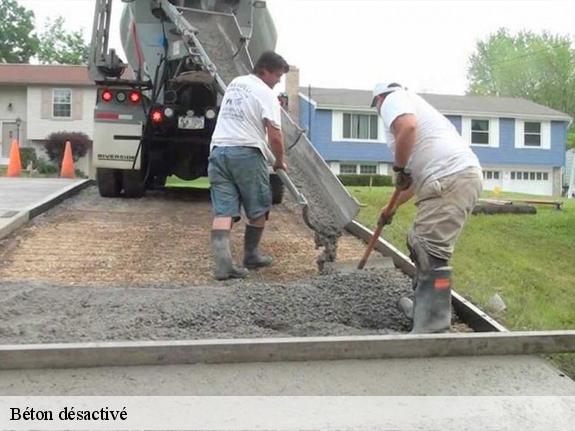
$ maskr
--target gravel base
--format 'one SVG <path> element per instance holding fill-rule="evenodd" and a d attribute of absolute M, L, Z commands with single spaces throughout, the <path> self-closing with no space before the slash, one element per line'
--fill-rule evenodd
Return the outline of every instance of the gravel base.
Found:
<path fill-rule="evenodd" d="M 175 288 L 159 286 L 141 287 L 69 287 L 40 283 L 0 283 L 0 343 L 13 344 L 118 340 L 149 340 L 349 335 L 385 334 L 408 331 L 410 323 L 395 306 L 399 297 L 411 293 L 410 280 L 396 269 L 385 269 L 318 276 L 304 281 L 268 284 L 234 281 L 211 286 Z"/>

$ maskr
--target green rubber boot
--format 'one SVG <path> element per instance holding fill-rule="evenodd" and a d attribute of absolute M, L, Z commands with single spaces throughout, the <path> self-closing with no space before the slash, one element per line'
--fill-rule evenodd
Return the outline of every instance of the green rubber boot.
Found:
<path fill-rule="evenodd" d="M 418 274 L 418 281 L 414 296 L 413 307 L 413 328 L 411 333 L 439 333 L 449 331 L 451 323 L 451 283 L 452 267 L 440 267 L 425 273 Z"/>
<path fill-rule="evenodd" d="M 260 255 L 258 249 L 263 233 L 264 228 L 250 225 L 246 225 L 244 240 L 244 259 L 243 263 L 246 268 L 253 269 L 270 266 L 273 262 L 273 257 L 270 256 Z"/>
<path fill-rule="evenodd" d="M 215 265 L 214 278 L 217 280 L 224 280 L 232 278 L 244 278 L 248 275 L 248 271 L 244 268 L 236 268 L 233 263 L 230 247 L 230 230 L 212 230 L 211 235 L 212 248 L 215 261 Z"/>

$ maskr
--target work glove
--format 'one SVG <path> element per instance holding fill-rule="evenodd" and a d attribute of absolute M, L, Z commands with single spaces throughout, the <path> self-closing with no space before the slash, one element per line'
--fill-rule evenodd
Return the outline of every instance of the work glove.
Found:
<path fill-rule="evenodd" d="M 393 169 L 396 174 L 395 177 L 395 187 L 399 190 L 403 191 L 408 189 L 411 187 L 413 180 L 410 172 L 403 167 L 398 167 L 394 166 Z"/>

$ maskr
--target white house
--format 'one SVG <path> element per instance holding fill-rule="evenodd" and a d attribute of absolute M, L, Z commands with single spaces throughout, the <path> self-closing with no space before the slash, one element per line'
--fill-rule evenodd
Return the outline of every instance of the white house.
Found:
<path fill-rule="evenodd" d="M 46 157 L 42 143 L 50 133 L 63 131 L 82 132 L 92 138 L 93 134 L 93 117 L 96 95 L 96 87 L 89 77 L 86 66 L 11 64 L 0 64 L 0 124 L 1 132 L 0 149 L 0 165 L 7 165 L 12 138 L 18 138 L 22 147 L 36 147 L 38 157 Z M 86 155 L 76 163 L 76 167 L 92 177 L 91 159 L 92 153 L 91 148 Z"/>

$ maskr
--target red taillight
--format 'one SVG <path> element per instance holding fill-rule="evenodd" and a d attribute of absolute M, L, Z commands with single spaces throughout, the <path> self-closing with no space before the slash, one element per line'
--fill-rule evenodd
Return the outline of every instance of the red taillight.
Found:
<path fill-rule="evenodd" d="M 101 95 L 101 97 L 103 101 L 108 102 L 112 101 L 113 97 L 113 93 L 109 90 L 104 90 Z"/>
<path fill-rule="evenodd" d="M 136 103 L 140 102 L 141 98 L 141 94 L 137 91 L 133 91 L 131 92 L 130 93 L 129 98 L 132 103 Z"/>
<path fill-rule="evenodd" d="M 163 121 L 164 117 L 162 111 L 158 109 L 154 109 L 151 113 L 150 117 L 153 123 L 160 123 Z"/>

